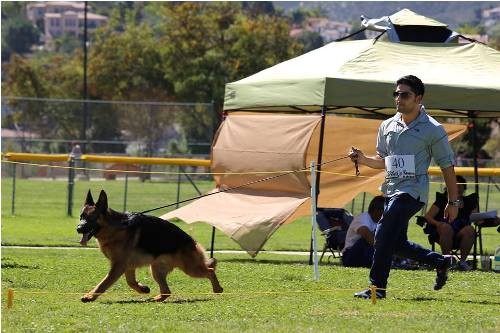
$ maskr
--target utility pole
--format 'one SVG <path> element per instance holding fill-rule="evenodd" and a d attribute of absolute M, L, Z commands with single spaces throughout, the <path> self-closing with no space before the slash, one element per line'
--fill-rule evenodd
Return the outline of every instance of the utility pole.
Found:
<path fill-rule="evenodd" d="M 83 96 L 82 94 L 83 100 L 83 121 L 82 136 L 81 134 L 82 140 L 82 144 L 83 152 L 87 153 L 87 145 L 86 147 L 87 139 L 88 113 L 87 102 L 88 97 L 87 78 L 87 37 L 88 39 L 87 32 L 87 23 L 88 3 L 86 0 L 84 3 L 84 14 L 83 47 Z"/>

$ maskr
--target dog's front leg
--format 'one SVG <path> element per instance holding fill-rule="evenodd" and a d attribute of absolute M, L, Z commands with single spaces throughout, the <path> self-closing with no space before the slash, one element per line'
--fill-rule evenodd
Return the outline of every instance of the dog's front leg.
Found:
<path fill-rule="evenodd" d="M 90 302 L 95 300 L 98 296 L 106 291 L 110 286 L 116 282 L 125 271 L 125 264 L 112 264 L 111 268 L 109 272 L 103 280 L 92 290 L 81 298 L 81 302 Z"/>
<path fill-rule="evenodd" d="M 147 286 L 141 284 L 136 280 L 135 269 L 136 268 L 128 268 L 125 273 L 127 284 L 133 289 L 140 293 L 149 293 L 151 289 Z"/>

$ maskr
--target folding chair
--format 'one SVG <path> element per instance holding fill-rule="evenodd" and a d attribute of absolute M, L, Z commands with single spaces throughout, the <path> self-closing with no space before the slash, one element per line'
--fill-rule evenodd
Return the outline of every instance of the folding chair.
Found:
<path fill-rule="evenodd" d="M 439 235 L 437 231 L 435 226 L 428 223 L 424 216 L 416 216 L 416 224 L 422 227 L 424 233 L 428 235 L 428 240 L 430 244 L 433 252 L 435 250 L 435 244 L 439 242 Z M 476 265 L 477 248 L 478 234 L 480 238 L 480 235 L 481 230 L 478 231 L 478 227 L 474 224 L 473 226 L 475 231 L 473 252 L 474 266 Z M 477 196 L 473 193 L 466 196 L 464 196 L 464 200 L 477 200 Z M 451 254 L 459 259 L 459 249 L 455 248 L 451 250 Z M 436 192 L 436 199 L 439 196 L 443 196 L 442 192 Z M 482 256 L 482 245 L 481 243 L 480 253 Z"/>
<path fill-rule="evenodd" d="M 328 257 L 328 262 L 331 257 L 336 258 L 337 256 L 341 257 L 341 252 L 344 246 L 348 228 L 354 217 L 347 211 L 341 208 L 317 208 L 317 223 L 322 235 L 325 237 L 325 241 L 322 253 L 320 259 L 321 262 L 327 250 L 333 255 Z"/>

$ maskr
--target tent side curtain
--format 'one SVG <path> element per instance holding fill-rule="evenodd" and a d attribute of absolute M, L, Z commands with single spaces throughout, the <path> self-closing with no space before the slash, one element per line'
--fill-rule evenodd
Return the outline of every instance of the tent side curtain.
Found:
<path fill-rule="evenodd" d="M 315 128 L 318 127 L 321 117 L 317 115 L 235 115 L 227 117 L 221 126 L 212 149 L 212 172 L 225 174 L 214 176 L 218 190 L 236 189 L 202 198 L 188 205 L 162 216 L 166 219 L 177 217 L 188 223 L 201 221 L 211 224 L 233 239 L 252 256 L 256 255 L 265 242 L 274 232 L 310 195 L 310 183 L 305 168 L 307 149 Z M 272 179 L 264 181 L 267 177 Z"/>
<path fill-rule="evenodd" d="M 309 195 L 310 185 L 305 172 L 291 172 L 306 168 L 305 159 L 307 148 L 314 129 L 319 124 L 321 117 L 317 115 L 296 115 L 292 116 L 280 115 L 234 115 L 226 118 L 212 150 L 212 173 L 227 173 L 226 175 L 215 176 L 216 184 L 219 188 L 230 187 L 236 187 L 253 182 L 248 188 L 259 190 L 279 191 Z M 256 181 L 271 177 L 275 177 L 271 180 L 259 182 Z M 288 174 L 280 177 L 273 176 L 289 172 Z M 272 173 L 259 173 L 266 170 Z"/>
<path fill-rule="evenodd" d="M 396 80 L 405 75 L 412 74 L 420 77 L 426 86 L 426 93 L 423 101 L 430 115 L 469 116 L 471 111 L 475 117 L 500 117 L 500 52 L 479 43 L 461 44 L 427 43 L 395 43 L 369 40 L 334 42 L 301 56 L 279 64 L 241 80 L 226 84 L 224 110 L 229 111 L 259 111 L 318 112 L 323 104 L 333 113 L 369 114 L 366 110 L 370 109 L 381 110 L 380 114 L 392 114 L 393 102 L 391 95 Z"/>
<path fill-rule="evenodd" d="M 300 170 L 309 166 L 312 160 L 317 160 L 319 141 L 319 127 L 320 117 L 316 115 L 247 115 L 237 114 L 228 116 L 221 127 L 213 148 L 212 172 L 224 172 L 229 174 L 216 176 L 217 188 L 223 190 L 236 187 L 239 189 L 220 193 L 205 197 L 162 216 L 167 219 L 176 217 L 188 223 L 205 222 L 216 227 L 235 241 L 252 256 L 256 255 L 268 239 L 282 224 L 290 222 L 301 216 L 310 215 L 310 176 L 307 172 L 288 173 L 293 170 Z M 326 117 L 322 168 L 318 207 L 342 207 L 358 194 L 362 192 L 378 193 L 378 188 L 383 181 L 383 172 L 360 166 L 361 176 L 356 178 L 353 163 L 346 157 L 351 146 L 361 149 L 368 155 L 375 155 L 375 143 L 380 120 L 361 119 L 331 115 Z M 464 125 L 444 125 L 451 138 L 456 137 L 466 129 Z M 289 174 L 271 180 L 256 183 L 249 187 L 239 187 L 243 184 L 285 173 Z M 271 171 L 276 173 L 260 173 L 264 171 Z"/>

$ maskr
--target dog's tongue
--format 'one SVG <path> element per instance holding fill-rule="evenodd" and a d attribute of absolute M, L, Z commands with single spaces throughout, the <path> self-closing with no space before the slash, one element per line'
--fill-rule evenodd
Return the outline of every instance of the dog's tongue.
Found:
<path fill-rule="evenodd" d="M 89 239 L 88 235 L 89 237 L 89 234 L 87 233 L 85 234 L 83 234 L 81 240 L 80 239 L 80 244 L 83 246 L 87 246 L 87 243 Z"/>

